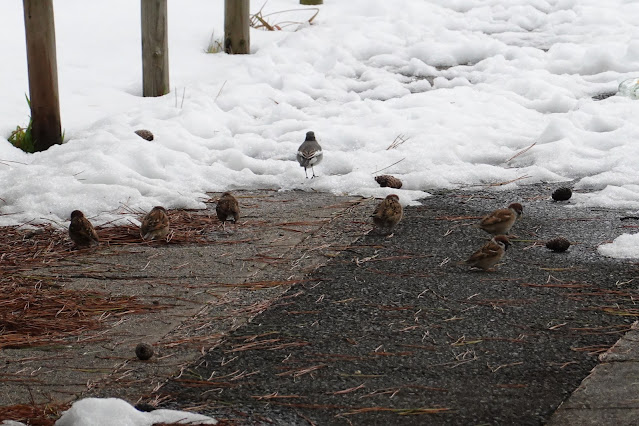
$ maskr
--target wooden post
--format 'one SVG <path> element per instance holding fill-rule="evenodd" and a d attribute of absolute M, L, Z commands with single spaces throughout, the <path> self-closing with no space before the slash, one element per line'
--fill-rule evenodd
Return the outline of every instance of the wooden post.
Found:
<path fill-rule="evenodd" d="M 300 0 L 300 4 L 305 5 L 321 5 L 323 4 L 323 0 Z"/>
<path fill-rule="evenodd" d="M 52 0 L 23 0 L 27 55 L 33 140 L 35 151 L 43 151 L 54 145 L 62 143 L 57 68 L 54 16 Z"/>
<path fill-rule="evenodd" d="M 225 21 L 224 25 L 225 29 L 224 42 L 225 52 L 231 54 L 246 54 L 250 53 L 250 35 L 249 31 L 250 11 L 250 0 L 225 0 Z"/>
<path fill-rule="evenodd" d="M 142 56 L 143 68 L 143 97 L 153 97 L 165 95 L 170 92 L 169 73 L 168 32 L 167 9 L 167 0 L 141 0 Z"/>

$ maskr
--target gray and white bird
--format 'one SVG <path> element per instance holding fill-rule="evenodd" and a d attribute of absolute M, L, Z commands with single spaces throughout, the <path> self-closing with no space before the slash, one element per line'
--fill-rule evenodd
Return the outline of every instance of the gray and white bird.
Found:
<path fill-rule="evenodd" d="M 316 177 L 313 166 L 319 164 L 323 157 L 322 149 L 316 139 L 313 131 L 307 131 L 305 140 L 298 149 L 297 156 L 297 160 L 302 168 L 304 167 L 306 178 L 308 178 L 307 171 L 308 166 L 312 169 L 313 174 L 312 178 Z"/>

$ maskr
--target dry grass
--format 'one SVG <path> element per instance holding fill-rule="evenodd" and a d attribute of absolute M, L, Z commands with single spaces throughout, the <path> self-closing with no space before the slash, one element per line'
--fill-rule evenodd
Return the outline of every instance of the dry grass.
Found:
<path fill-rule="evenodd" d="M 65 403 L 63 404 L 46 404 L 42 405 L 28 404 L 23 404 L 0 407 L 0 419 L 5 420 L 10 420 L 19 421 L 32 426 L 53 426 L 58 418 L 62 415 L 62 412 L 68 409 L 70 404 Z"/>
<path fill-rule="evenodd" d="M 2 327 L 0 334 L 0 348 L 16 348 L 60 344 L 70 337 L 78 336 L 83 333 L 100 328 L 109 320 L 128 314 L 138 314 L 161 308 L 160 306 L 142 303 L 135 298 L 126 296 L 112 297 L 97 291 L 65 289 L 49 280 L 12 276 L 0 278 L 0 323 Z"/>
<path fill-rule="evenodd" d="M 278 31 L 293 25 L 300 25 L 304 23 L 311 24 L 319 13 L 320 9 L 318 8 L 306 8 L 290 9 L 264 14 L 262 11 L 267 2 L 265 2 L 257 13 L 253 14 L 250 18 L 250 27 L 257 29 L 263 29 L 269 31 Z M 301 14 L 308 14 L 312 13 L 309 18 L 302 21 L 296 20 L 288 20 L 284 17 L 288 14 L 294 16 L 298 16 Z"/>
<path fill-rule="evenodd" d="M 77 337 L 83 333 L 101 328 L 110 321 L 124 315 L 145 313 L 163 306 L 143 303 L 134 297 L 124 296 L 112 297 L 99 291 L 67 289 L 61 284 L 61 280 L 33 274 L 34 269 L 53 266 L 79 253 L 99 253 L 104 246 L 121 245 L 178 244 L 206 242 L 205 233 L 220 224 L 217 218 L 182 210 L 169 212 L 172 231 L 166 241 L 148 242 L 142 240 L 136 225 L 101 227 L 96 228 L 101 240 L 101 247 L 76 251 L 66 234 L 49 225 L 39 225 L 27 230 L 23 226 L 4 227 L 0 235 L 0 298 L 0 348 L 16 348 L 58 344 L 71 337 Z"/>
<path fill-rule="evenodd" d="M 410 139 L 410 137 L 406 137 L 405 135 L 401 134 L 400 133 L 386 149 L 387 150 L 395 149 L 396 148 L 404 143 Z"/>
<path fill-rule="evenodd" d="M 36 267 L 52 266 L 57 261 L 73 255 L 76 252 L 66 232 L 61 231 L 50 225 L 32 225 L 30 230 L 23 226 L 3 227 L 0 236 L 0 274 L 30 270 Z M 166 241 L 157 241 L 149 242 L 141 239 L 138 226 L 132 224 L 119 226 L 102 226 L 96 227 L 100 240 L 100 246 L 167 244 L 177 244 L 200 243 L 206 242 L 205 233 L 219 226 L 220 222 L 217 217 L 200 214 L 196 214 L 189 210 L 169 211 L 171 231 Z M 80 253 L 92 253 L 96 249 L 83 249 Z"/>

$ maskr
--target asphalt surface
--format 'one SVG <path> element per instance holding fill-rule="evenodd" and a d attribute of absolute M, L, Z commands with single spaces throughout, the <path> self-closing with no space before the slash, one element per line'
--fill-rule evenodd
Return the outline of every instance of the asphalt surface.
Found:
<path fill-rule="evenodd" d="M 624 211 L 574 208 L 569 202 L 555 203 L 549 197 L 556 185 L 532 185 L 509 191 L 445 191 L 423 200 L 423 206 L 406 208 L 404 218 L 391 238 L 369 233 L 287 292 L 251 321 L 226 336 L 220 343 L 151 396 L 164 407 L 195 410 L 235 424 L 316 424 L 320 425 L 435 424 L 449 425 L 504 424 L 536 425 L 547 423 L 558 406 L 574 391 L 597 363 L 597 358 L 627 332 L 638 314 L 633 305 L 639 294 L 633 281 L 638 272 L 634 262 L 601 257 L 595 249 L 625 232 L 633 232 L 633 221 L 621 221 Z M 472 226 L 484 213 L 516 201 L 524 205 L 524 218 L 514 226 L 513 245 L 496 273 L 477 272 L 456 264 L 482 245 L 488 235 Z M 548 239 L 562 235 L 574 243 L 566 253 L 553 253 L 543 245 Z"/>

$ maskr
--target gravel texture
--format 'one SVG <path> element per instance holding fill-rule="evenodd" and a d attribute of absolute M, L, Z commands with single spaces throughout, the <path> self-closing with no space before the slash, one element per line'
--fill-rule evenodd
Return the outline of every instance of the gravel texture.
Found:
<path fill-rule="evenodd" d="M 597 364 L 597 355 L 612 346 L 639 315 L 632 301 L 639 296 L 634 280 L 638 273 L 633 261 L 604 258 L 595 251 L 598 245 L 628 231 L 626 223 L 619 220 L 626 212 L 575 208 L 570 202 L 558 203 L 551 201 L 553 186 L 540 184 L 509 191 L 440 192 L 423 201 L 423 206 L 406 208 L 404 218 L 390 238 L 370 233 L 283 295 L 271 307 L 231 334 L 198 361 L 159 391 L 166 407 L 195 410 L 236 424 L 400 425 L 543 424 Z M 482 215 L 513 202 L 522 202 L 525 216 L 513 227 L 512 245 L 496 273 L 478 272 L 456 264 L 486 242 L 487 234 L 473 226 Z M 561 235 L 573 243 L 565 253 L 555 253 L 545 247 L 546 241 Z"/>

